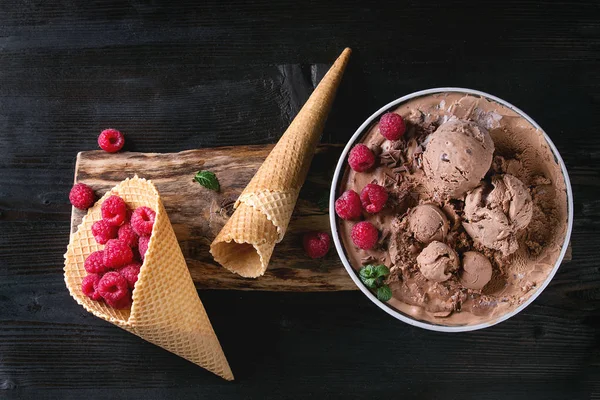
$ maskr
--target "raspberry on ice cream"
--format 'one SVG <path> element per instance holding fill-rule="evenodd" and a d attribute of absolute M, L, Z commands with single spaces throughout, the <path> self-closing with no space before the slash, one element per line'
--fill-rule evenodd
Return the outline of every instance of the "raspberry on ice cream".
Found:
<path fill-rule="evenodd" d="M 136 261 L 125 266 L 118 271 L 127 281 L 130 289 L 133 289 L 138 279 L 139 271 L 140 273 L 141 264 L 137 263 Z"/>
<path fill-rule="evenodd" d="M 361 249 L 366 250 L 372 249 L 376 244 L 378 239 L 379 233 L 376 227 L 371 223 L 366 221 L 362 221 L 354 225 L 351 232 L 351 237 L 354 244 Z"/>
<path fill-rule="evenodd" d="M 330 237 L 328 233 L 322 232 L 309 232 L 304 235 L 303 240 L 303 246 L 305 251 L 310 258 L 321 258 L 325 256 L 329 250 L 330 246 Z"/>
<path fill-rule="evenodd" d="M 398 114 L 390 112 L 383 115 L 380 120 L 379 125 L 379 130 L 382 135 L 387 139 L 393 141 L 400 139 L 406 131 L 406 127 L 403 118 Z"/>
<path fill-rule="evenodd" d="M 141 259 L 144 260 L 146 251 L 148 250 L 149 240 L 150 242 L 150 237 L 148 236 L 140 236 L 138 244 L 138 248 Z"/>
<path fill-rule="evenodd" d="M 97 243 L 102 244 L 106 244 L 108 240 L 117 238 L 118 227 L 110 225 L 106 220 L 100 220 L 95 222 L 92 226 L 92 233 Z"/>
<path fill-rule="evenodd" d="M 108 305 L 118 309 L 128 307 L 131 303 L 131 294 L 128 283 L 125 277 L 124 277 L 117 272 L 112 271 L 105 274 L 100 280 L 97 285 L 97 290 Z"/>
<path fill-rule="evenodd" d="M 123 134 L 117 130 L 113 129 L 106 129 L 101 132 L 98 138 L 98 143 L 101 148 L 107 152 L 111 153 L 118 152 L 124 146 L 125 140 Z"/>
<path fill-rule="evenodd" d="M 104 251 L 100 250 L 92 253 L 86 258 L 84 262 L 84 266 L 85 270 L 89 273 L 102 273 L 108 270 L 104 262 Z"/>
<path fill-rule="evenodd" d="M 77 208 L 82 210 L 86 210 L 94 204 L 95 198 L 95 194 L 93 190 L 87 185 L 82 183 L 76 183 L 72 188 L 69 195 L 69 199 L 72 205 Z"/>
<path fill-rule="evenodd" d="M 95 273 L 91 273 L 83 278 L 81 287 L 83 294 L 93 300 L 100 300 L 102 297 L 97 288 L 98 284 L 101 279 L 99 275 Z"/>
<path fill-rule="evenodd" d="M 122 242 L 133 248 L 138 246 L 139 237 L 132 228 L 130 224 L 124 224 L 118 228 L 118 239 Z"/>
<path fill-rule="evenodd" d="M 363 207 L 367 212 L 371 213 L 375 213 L 381 211 L 386 203 L 388 198 L 388 194 L 385 188 L 379 185 L 371 183 L 366 185 L 361 192 L 360 197 L 361 202 Z"/>
<path fill-rule="evenodd" d="M 147 236 L 151 235 L 154 222 L 156 214 L 152 209 L 148 207 L 143 206 L 137 208 L 133 213 L 131 217 L 131 225 L 133 229 L 138 235 L 143 236 Z"/>
<path fill-rule="evenodd" d="M 126 244 L 120 241 L 115 239 L 110 239 L 106 244 L 104 250 L 104 258 L 103 256 L 104 263 L 107 268 L 117 268 L 129 263 L 133 260 L 133 253 L 130 247 Z"/>
<path fill-rule="evenodd" d="M 115 195 L 110 195 L 102 204 L 101 208 L 102 218 L 111 225 L 115 226 L 119 226 L 125 221 L 127 214 L 127 206 L 123 199 Z"/>
<path fill-rule="evenodd" d="M 341 195 L 335 202 L 335 210 L 337 215 L 341 218 L 345 220 L 355 220 L 360 218 L 362 214 L 361 201 L 360 197 L 356 192 L 352 190 L 348 190 Z"/>
<path fill-rule="evenodd" d="M 348 162 L 350 166 L 354 171 L 361 172 L 367 171 L 369 169 L 374 165 L 375 161 L 375 156 L 371 150 L 367 146 L 363 144 L 358 144 L 350 150 L 348 158 Z"/>

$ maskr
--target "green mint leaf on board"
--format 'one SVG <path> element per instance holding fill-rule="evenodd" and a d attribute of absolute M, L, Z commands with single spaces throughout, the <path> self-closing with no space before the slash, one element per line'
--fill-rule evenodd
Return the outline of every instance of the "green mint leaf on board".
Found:
<path fill-rule="evenodd" d="M 380 301 L 385 302 L 389 301 L 390 300 L 392 296 L 392 292 L 391 288 L 387 285 L 384 284 L 384 285 L 378 288 L 377 291 L 377 297 Z"/>
<path fill-rule="evenodd" d="M 328 209 L 329 199 L 329 193 L 325 191 L 317 201 L 317 204 L 319 208 L 322 212 L 326 211 Z"/>
<path fill-rule="evenodd" d="M 386 265 L 378 265 L 376 266 L 374 266 L 375 274 L 376 277 L 384 277 L 388 275 L 389 275 L 390 272 Z"/>
<path fill-rule="evenodd" d="M 361 279 L 364 283 L 364 279 L 372 278 L 376 278 L 376 276 L 374 273 L 374 266 L 370 265 L 369 265 L 362 267 L 359 271 L 359 275 Z"/>
<path fill-rule="evenodd" d="M 366 279 L 362 279 L 362 280 L 365 285 L 366 286 L 371 289 L 375 289 L 377 285 L 377 279 L 375 278 L 364 278 Z"/>
<path fill-rule="evenodd" d="M 219 191 L 220 187 L 219 182 L 215 174 L 209 171 L 204 170 L 196 173 L 194 180 L 200 184 L 208 189 L 215 191 Z"/>

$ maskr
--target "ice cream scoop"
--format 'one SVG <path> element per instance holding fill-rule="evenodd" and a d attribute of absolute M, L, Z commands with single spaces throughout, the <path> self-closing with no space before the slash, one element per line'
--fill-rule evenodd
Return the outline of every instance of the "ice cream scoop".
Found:
<path fill-rule="evenodd" d="M 431 191 L 453 198 L 460 198 L 467 192 L 477 186 L 490 168 L 494 151 L 494 144 L 487 130 L 474 122 L 457 119 L 452 119 L 440 125 L 430 138 L 423 156 L 423 167 L 427 180 L 427 185 Z"/>
<path fill-rule="evenodd" d="M 417 261 L 420 271 L 426 279 L 436 282 L 443 282 L 449 279 L 452 273 L 458 269 L 459 265 L 459 260 L 457 255 L 454 250 L 444 243 L 437 241 L 433 241 L 424 249 L 421 252 L 417 258 Z"/>
<path fill-rule="evenodd" d="M 532 199 L 528 189 L 519 179 L 509 174 L 491 176 L 491 183 L 484 182 L 468 194 L 465 199 L 464 213 L 465 217 L 463 225 L 468 234 L 476 241 L 489 248 L 501 251 L 504 256 L 510 255 L 518 249 L 517 232 L 527 227 L 531 220 L 533 214 Z"/>
<path fill-rule="evenodd" d="M 462 285 L 467 288 L 477 290 L 481 289 L 491 280 L 492 272 L 492 266 L 489 260 L 481 253 L 474 251 L 468 251 L 463 254 L 462 265 L 462 271 L 460 274 L 459 279 Z"/>
<path fill-rule="evenodd" d="M 442 241 L 448 233 L 449 223 L 445 215 L 437 206 L 430 204 L 422 204 L 412 209 L 409 213 L 408 220 L 409 228 L 415 238 L 421 243 L 428 244 L 433 241 Z"/>

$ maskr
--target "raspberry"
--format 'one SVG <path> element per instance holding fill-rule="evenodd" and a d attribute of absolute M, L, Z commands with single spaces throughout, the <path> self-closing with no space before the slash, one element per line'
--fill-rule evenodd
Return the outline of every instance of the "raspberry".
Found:
<path fill-rule="evenodd" d="M 355 245 L 361 249 L 368 250 L 373 248 L 377 242 L 379 233 L 377 229 L 374 225 L 366 221 L 362 221 L 353 226 L 351 233 L 351 237 Z"/>
<path fill-rule="evenodd" d="M 362 205 L 365 210 L 370 213 L 375 213 L 381 211 L 385 204 L 388 198 L 388 194 L 385 188 L 379 185 L 371 183 L 366 185 L 361 192 L 360 197 Z"/>
<path fill-rule="evenodd" d="M 309 232 L 304 235 L 303 240 L 303 246 L 305 251 L 309 257 L 314 259 L 324 257 L 328 253 L 330 246 L 330 237 L 328 233 L 322 232 Z"/>
<path fill-rule="evenodd" d="M 117 237 L 118 227 L 110 225 L 106 220 L 100 220 L 95 222 L 92 226 L 92 233 L 97 243 L 102 244 L 106 244 L 107 240 L 114 239 Z"/>
<path fill-rule="evenodd" d="M 352 190 L 348 190 L 341 195 L 335 202 L 335 210 L 337 215 L 341 218 L 345 220 L 355 220 L 360 218 L 362 214 L 361 203 L 360 197 L 356 192 Z"/>
<path fill-rule="evenodd" d="M 82 281 L 82 285 L 81 286 L 83 294 L 93 300 L 100 300 L 102 297 L 98 290 L 98 284 L 101 278 L 97 273 L 91 273 L 84 277 Z"/>
<path fill-rule="evenodd" d="M 127 214 L 127 206 L 123 199 L 115 195 L 110 195 L 102 204 L 101 208 L 102 218 L 111 225 L 115 226 L 119 226 L 125 221 Z"/>
<path fill-rule="evenodd" d="M 375 156 L 371 150 L 367 146 L 363 144 L 359 144 L 354 147 L 351 150 L 348 157 L 348 162 L 351 168 L 355 171 L 359 172 L 363 172 L 369 169 L 374 165 L 375 161 Z"/>
<path fill-rule="evenodd" d="M 135 262 L 127 265 L 118 271 L 127 281 L 130 289 L 133 289 L 138 279 L 139 271 L 140 273 L 141 264 Z"/>
<path fill-rule="evenodd" d="M 118 152 L 124 146 L 125 140 L 123 134 L 117 130 L 113 129 L 106 129 L 101 132 L 98 138 L 98 143 L 101 148 L 107 152 L 111 153 Z"/>
<path fill-rule="evenodd" d="M 117 268 L 129 263 L 133 260 L 133 254 L 131 248 L 124 243 L 119 241 L 120 240 L 112 239 L 106 243 L 104 250 L 104 256 L 103 258 L 105 266 L 110 269 L 113 268 Z"/>
<path fill-rule="evenodd" d="M 108 305 L 118 309 L 128 307 L 131 303 L 131 293 L 126 278 L 125 278 L 117 272 L 107 272 L 100 280 L 97 285 L 97 290 Z"/>
<path fill-rule="evenodd" d="M 72 188 L 69 195 L 69 199 L 72 205 L 78 209 L 85 210 L 89 208 L 94 204 L 95 198 L 95 194 L 93 190 L 87 185 L 82 183 L 76 183 Z"/>
<path fill-rule="evenodd" d="M 118 228 L 118 239 L 122 242 L 133 248 L 138 246 L 139 237 L 134 231 L 130 224 L 124 224 Z"/>
<path fill-rule="evenodd" d="M 403 118 L 398 114 L 390 112 L 383 115 L 380 120 L 379 125 L 379 130 L 382 135 L 387 139 L 393 141 L 400 139 L 405 132 L 406 128 Z"/>
<path fill-rule="evenodd" d="M 142 262 L 144 260 L 146 251 L 147 251 L 150 238 L 149 236 L 140 236 L 138 246 L 139 251 Z"/>
<path fill-rule="evenodd" d="M 131 217 L 131 225 L 133 229 L 138 235 L 143 236 L 147 236 L 151 235 L 153 226 L 155 219 L 155 213 L 152 209 L 148 207 L 143 206 L 137 208 L 133 213 Z"/>
<path fill-rule="evenodd" d="M 85 270 L 89 273 L 104 273 L 109 269 L 105 266 L 104 259 L 104 251 L 100 250 L 101 251 L 96 251 L 92 253 L 85 259 L 84 266 Z"/>

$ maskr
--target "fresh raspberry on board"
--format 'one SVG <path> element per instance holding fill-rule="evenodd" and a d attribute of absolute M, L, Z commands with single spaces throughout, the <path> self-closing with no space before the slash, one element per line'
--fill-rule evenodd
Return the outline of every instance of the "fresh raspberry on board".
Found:
<path fill-rule="evenodd" d="M 91 273 L 84 277 L 82 281 L 82 285 L 81 286 L 83 294 L 93 300 L 100 300 L 102 297 L 97 287 L 99 282 L 101 278 L 97 273 Z"/>
<path fill-rule="evenodd" d="M 151 235 L 153 226 L 155 219 L 156 213 L 152 209 L 148 207 L 143 206 L 137 208 L 133 213 L 131 217 L 131 225 L 134 231 L 140 236 L 147 236 Z"/>
<path fill-rule="evenodd" d="M 138 279 L 139 271 L 140 273 L 141 264 L 135 262 L 132 263 L 128 264 L 122 268 L 118 271 L 127 281 L 130 289 L 133 289 Z"/>
<path fill-rule="evenodd" d="M 111 225 L 115 226 L 119 226 L 125 221 L 127 214 L 127 206 L 123 199 L 115 195 L 111 195 L 102 203 L 101 208 L 102 218 Z"/>
<path fill-rule="evenodd" d="M 351 233 L 351 237 L 355 245 L 361 249 L 368 250 L 374 247 L 378 240 L 379 233 L 376 227 L 371 223 L 366 221 L 362 221 L 353 226 Z"/>
<path fill-rule="evenodd" d="M 348 190 L 341 195 L 335 202 L 335 210 L 337 215 L 341 218 L 345 220 L 355 220 L 360 218 L 362 214 L 361 201 L 359 196 L 356 192 L 352 190 Z"/>
<path fill-rule="evenodd" d="M 117 130 L 113 129 L 106 129 L 101 132 L 98 138 L 98 143 L 100 147 L 107 152 L 112 153 L 117 152 L 122 149 L 125 142 L 123 134 Z"/>
<path fill-rule="evenodd" d="M 382 210 L 388 198 L 388 194 L 385 188 L 379 185 L 371 183 L 366 185 L 361 192 L 360 197 L 362 206 L 367 212 L 372 213 L 376 213 Z"/>
<path fill-rule="evenodd" d="M 350 166 L 354 171 L 361 172 L 367 171 L 369 169 L 374 165 L 375 161 L 375 155 L 366 145 L 362 144 L 358 144 L 350 150 L 348 158 L 348 162 Z"/>
<path fill-rule="evenodd" d="M 106 220 L 100 220 L 95 222 L 92 226 L 92 233 L 97 243 L 102 244 L 106 244 L 108 240 L 117 238 L 118 228 L 117 226 L 113 226 L 109 224 Z"/>
<path fill-rule="evenodd" d="M 122 242 L 133 248 L 138 246 L 139 237 L 132 228 L 130 224 L 126 223 L 118 228 L 118 239 Z"/>
<path fill-rule="evenodd" d="M 85 210 L 89 208 L 94 204 L 95 200 L 95 194 L 93 190 L 87 185 L 82 183 L 76 183 L 72 188 L 69 195 L 69 199 L 71 204 L 78 209 Z"/>
<path fill-rule="evenodd" d="M 84 262 L 84 266 L 85 270 L 89 273 L 105 273 L 108 269 L 104 262 L 104 251 L 100 250 L 92 253 L 86 258 Z"/>
<path fill-rule="evenodd" d="M 305 251 L 309 257 L 315 259 L 324 257 L 328 253 L 330 246 L 331 239 L 328 233 L 324 232 L 308 232 L 303 237 L 303 246 Z"/>
<path fill-rule="evenodd" d="M 115 239 L 110 239 L 106 244 L 104 250 L 104 264 L 108 269 L 117 268 L 123 266 L 132 262 L 133 258 L 133 253 L 130 247 L 126 244 L 120 241 Z"/>
<path fill-rule="evenodd" d="M 97 285 L 97 290 L 108 305 L 114 308 L 119 309 L 128 307 L 131 303 L 131 293 L 126 278 L 117 272 L 112 271 L 105 274 L 100 280 Z"/>
<path fill-rule="evenodd" d="M 148 236 L 140 236 L 138 244 L 138 248 L 141 259 L 142 260 L 144 260 L 145 256 L 146 251 L 147 252 L 150 239 L 150 237 Z"/>
<path fill-rule="evenodd" d="M 379 125 L 379 129 L 381 134 L 388 140 L 395 141 L 401 138 L 404 134 L 406 130 L 405 122 L 402 117 L 398 114 L 390 112 L 383 115 L 380 120 Z"/>

